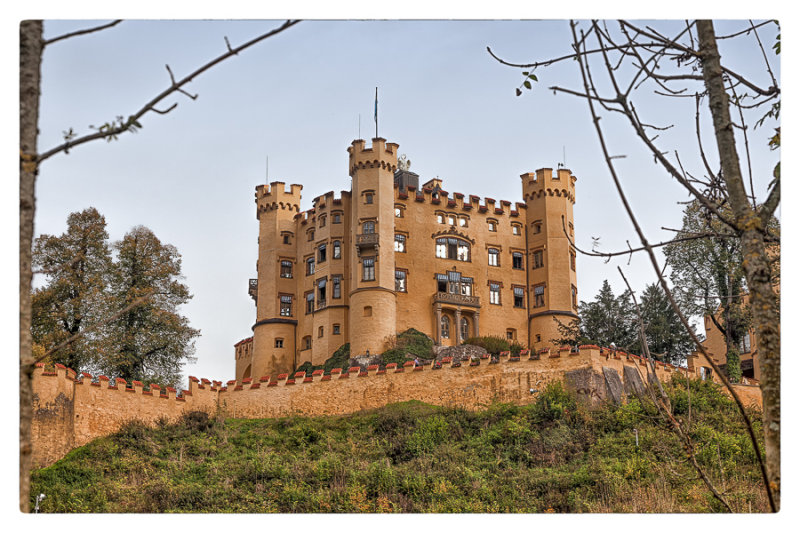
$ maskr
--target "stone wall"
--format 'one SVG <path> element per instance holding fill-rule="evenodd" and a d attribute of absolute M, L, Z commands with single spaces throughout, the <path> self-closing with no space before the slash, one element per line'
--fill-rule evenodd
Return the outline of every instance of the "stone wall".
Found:
<path fill-rule="evenodd" d="M 532 354 L 525 350 L 516 358 L 504 352 L 496 363 L 487 357 L 474 361 L 455 361 L 447 357 L 428 365 L 416 367 L 410 362 L 401 368 L 391 364 L 382 369 L 375 365 L 335 370 L 326 377 L 320 369 L 307 377 L 302 371 L 293 376 L 287 374 L 223 383 L 190 377 L 188 390 L 178 392 L 171 388 L 163 391 L 152 385 L 147 391 L 140 382 L 133 382 L 131 388 L 120 378 L 113 383 L 103 375 L 94 381 L 88 373 L 80 376 L 60 365 L 51 373 L 39 364 L 34 374 L 34 410 L 33 433 L 34 466 L 39 467 L 53 463 L 74 448 L 116 431 L 126 422 L 137 420 L 151 425 L 162 419 L 175 420 L 188 411 L 220 412 L 234 418 L 264 418 L 293 415 L 339 415 L 414 399 L 437 405 L 479 409 L 495 401 L 522 404 L 530 403 L 551 381 L 563 381 L 587 402 L 620 401 L 645 381 L 647 374 L 644 358 L 593 346 L 582 346 L 580 350 L 545 350 Z M 688 369 L 658 363 L 656 371 L 660 379 L 668 381 L 676 371 L 695 377 Z M 739 385 L 744 403 L 760 405 L 760 389 Z"/>

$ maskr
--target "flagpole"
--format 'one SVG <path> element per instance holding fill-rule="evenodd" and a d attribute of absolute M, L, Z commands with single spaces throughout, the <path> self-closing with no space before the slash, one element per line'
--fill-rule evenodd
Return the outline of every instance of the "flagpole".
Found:
<path fill-rule="evenodd" d="M 375 116 L 374 114 L 376 131 L 375 137 L 378 138 L 378 87 L 376 87 L 375 94 Z"/>

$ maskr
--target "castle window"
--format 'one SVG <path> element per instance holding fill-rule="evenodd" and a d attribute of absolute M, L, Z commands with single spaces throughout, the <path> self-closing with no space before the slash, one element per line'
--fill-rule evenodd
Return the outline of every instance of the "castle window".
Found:
<path fill-rule="evenodd" d="M 524 269 L 523 262 L 523 254 L 519 252 L 512 252 L 512 268 L 515 269 L 520 269 L 518 270 Z"/>
<path fill-rule="evenodd" d="M 306 275 L 313 275 L 315 271 L 315 265 L 314 256 L 310 257 L 306 260 Z"/>
<path fill-rule="evenodd" d="M 373 194 L 371 193 L 366 193 L 365 196 L 365 203 L 368 204 L 372 204 L 373 202 Z"/>
<path fill-rule="evenodd" d="M 292 295 L 280 295 L 280 316 L 292 316 Z"/>
<path fill-rule="evenodd" d="M 366 317 L 371 317 L 372 315 L 372 306 L 365 306 L 363 312 L 363 316 Z"/>
<path fill-rule="evenodd" d="M 306 350 L 311 349 L 312 345 L 312 340 L 311 336 L 307 336 L 303 338 L 302 343 L 303 348 L 301 349 Z"/>
<path fill-rule="evenodd" d="M 365 221 L 362 225 L 362 230 L 363 234 L 374 234 L 375 232 L 375 222 L 373 221 Z"/>
<path fill-rule="evenodd" d="M 534 287 L 534 303 L 533 308 L 543 307 L 545 304 L 545 285 L 538 285 Z"/>
<path fill-rule="evenodd" d="M 338 241 L 333 241 L 333 259 L 340 259 L 341 257 L 341 245 L 340 241 L 336 240 Z"/>
<path fill-rule="evenodd" d="M 405 208 L 402 206 L 395 206 L 395 217 L 398 218 L 403 218 L 404 216 L 404 212 Z"/>
<path fill-rule="evenodd" d="M 319 309 L 326 307 L 326 296 L 327 286 L 326 288 L 327 283 L 325 278 L 318 280 L 317 286 L 318 288 L 318 303 L 317 305 Z"/>
<path fill-rule="evenodd" d="M 288 235 L 283 235 L 283 244 L 287 244 L 286 245 L 290 244 L 290 236 Z"/>
<path fill-rule="evenodd" d="M 506 330 L 507 340 L 512 340 L 510 341 L 516 340 L 516 330 L 512 328 L 510 328 Z"/>
<path fill-rule="evenodd" d="M 313 313 L 314 309 L 314 293 L 315 292 L 311 291 L 306 294 L 306 299 L 307 303 L 306 308 L 306 314 L 308 314 Z"/>
<path fill-rule="evenodd" d="M 326 225 L 326 219 L 327 217 L 323 215 L 319 217 L 319 227 L 325 227 Z"/>
<path fill-rule="evenodd" d="M 570 222 L 569 225 L 569 233 L 570 237 L 574 237 L 574 228 L 573 223 Z"/>
<path fill-rule="evenodd" d="M 573 308 L 577 310 L 578 306 L 577 295 L 577 288 L 573 285 L 571 285 L 571 300 Z"/>
<path fill-rule="evenodd" d="M 372 258 L 364 258 L 362 262 L 363 266 L 363 277 L 362 281 L 375 281 L 375 270 L 374 266 L 375 258 L 371 257 Z"/>
<path fill-rule="evenodd" d="M 461 261 L 469 261 L 470 249 L 468 243 L 459 239 L 453 238 L 438 238 L 436 241 L 436 257 L 442 258 L 453 259 Z"/>
<path fill-rule="evenodd" d="M 495 283 L 489 282 L 490 292 L 490 304 L 500 305 L 501 301 L 500 300 L 500 283 Z"/>
<path fill-rule="evenodd" d="M 463 340 L 469 338 L 469 324 L 467 319 L 463 317 L 461 318 L 460 331 L 460 340 Z"/>
<path fill-rule="evenodd" d="M 318 263 L 322 263 L 326 261 L 327 249 L 327 248 L 326 244 L 321 244 L 318 248 Z"/>
<path fill-rule="evenodd" d="M 491 232 L 496 232 L 497 230 L 497 221 L 491 219 L 489 220 L 488 221 L 488 230 Z"/>
<path fill-rule="evenodd" d="M 314 239 L 314 235 L 315 233 L 313 229 L 309 231 L 308 232 L 308 241 L 313 241 Z"/>
<path fill-rule="evenodd" d="M 341 214 L 339 213 L 336 213 L 332 214 L 332 223 L 335 224 L 340 224 L 341 222 Z"/>
<path fill-rule="evenodd" d="M 441 224 L 444 223 L 444 215 L 442 214 L 437 214 L 437 222 Z"/>
<path fill-rule="evenodd" d="M 341 333 L 341 328 L 340 324 L 333 324 L 332 334 L 335 335 L 340 335 Z"/>
<path fill-rule="evenodd" d="M 276 338 L 274 344 L 275 348 L 283 348 L 283 342 L 284 342 L 282 338 Z"/>
<path fill-rule="evenodd" d="M 337 299 L 341 298 L 341 276 L 332 276 L 332 282 L 333 286 L 332 297 L 333 299 Z"/>
<path fill-rule="evenodd" d="M 407 272 L 404 270 L 395 270 L 395 291 L 400 292 L 407 292 L 406 279 L 407 281 Z"/>
<path fill-rule="evenodd" d="M 467 227 L 467 219 L 463 217 L 460 217 L 459 220 L 459 226 L 462 227 Z"/>
<path fill-rule="evenodd" d="M 518 224 L 512 224 L 512 233 L 515 235 L 521 235 L 521 226 Z"/>
<path fill-rule="evenodd" d="M 575 252 L 570 251 L 570 266 L 572 271 L 576 271 L 576 256 Z"/>
<path fill-rule="evenodd" d="M 543 267 L 543 250 L 535 250 L 532 255 L 532 269 L 537 269 Z"/>
<path fill-rule="evenodd" d="M 446 316 L 442 316 L 441 323 L 441 338 L 449 338 L 450 334 L 450 319 Z"/>
<path fill-rule="evenodd" d="M 488 248 L 488 262 L 489 266 L 499 266 L 499 250 L 494 248 Z"/>
<path fill-rule="evenodd" d="M 280 277 L 283 278 L 292 278 L 292 262 L 288 260 L 281 260 L 281 264 Z"/>
<path fill-rule="evenodd" d="M 541 342 L 541 336 L 540 334 L 536 334 L 535 338 L 537 343 L 540 342 Z"/>
<path fill-rule="evenodd" d="M 740 345 L 740 353 L 749 353 L 751 350 L 751 337 L 749 332 L 747 332 L 742 339 Z"/>
<path fill-rule="evenodd" d="M 456 217 L 453 215 L 448 215 L 448 224 L 454 226 L 456 223 Z"/>
<path fill-rule="evenodd" d="M 319 326 L 318 331 L 318 338 L 322 338 L 324 335 L 324 328 L 323 326 Z"/>
<path fill-rule="evenodd" d="M 395 239 L 394 246 L 395 252 L 399 252 L 403 253 L 406 252 L 406 236 L 401 234 L 395 234 Z"/>
<path fill-rule="evenodd" d="M 542 225 L 541 221 L 536 221 L 532 224 L 533 228 L 533 234 L 537 234 L 541 233 Z"/>
<path fill-rule="evenodd" d="M 514 307 L 519 308 L 524 308 L 524 287 L 513 287 L 514 301 Z"/>

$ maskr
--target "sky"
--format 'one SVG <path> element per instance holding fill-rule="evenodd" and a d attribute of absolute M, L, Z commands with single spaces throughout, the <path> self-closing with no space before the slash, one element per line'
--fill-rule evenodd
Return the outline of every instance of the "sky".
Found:
<path fill-rule="evenodd" d="M 179 104 L 168 115 L 148 114 L 141 121 L 143 129 L 112 142 L 93 142 L 54 157 L 42 164 L 37 189 L 36 234 L 62 234 L 69 213 L 93 206 L 105 216 L 112 242 L 136 225 L 148 226 L 163 242 L 174 244 L 182 255 L 183 274 L 194 298 L 180 309 L 202 333 L 196 341 L 197 363 L 186 365 L 186 375 L 224 380 L 234 377 L 234 343 L 252 334 L 256 306 L 246 292 L 248 279 L 255 276 L 257 225 L 253 195 L 255 185 L 275 180 L 304 184 L 302 210 L 320 193 L 350 189 L 346 149 L 353 139 L 374 137 L 374 96 L 378 86 L 379 135 L 398 144 L 423 182 L 438 175 L 449 191 L 521 202 L 520 174 L 564 163 L 576 176 L 575 230 L 578 248 L 590 250 L 596 237 L 603 251 L 620 251 L 639 243 L 611 181 L 585 101 L 546 89 L 554 84 L 579 89 L 577 64 L 570 61 L 537 72 L 540 82 L 519 97 L 514 94 L 523 77 L 518 69 L 501 65 L 487 53 L 486 46 L 508 61 L 522 63 L 569 54 L 570 32 L 567 21 L 305 21 L 221 63 L 185 87 L 196 99 L 178 94 L 159 107 Z M 46 48 L 43 59 L 39 151 L 61 144 L 64 131 L 73 128 L 79 135 L 119 115 L 127 116 L 168 85 L 167 64 L 179 78 L 225 51 L 225 36 L 234 46 L 279 25 L 281 21 L 183 21 L 133 20 L 92 35 L 70 39 Z M 685 192 L 658 167 L 618 117 L 606 117 L 604 125 L 612 154 L 626 156 L 615 161 L 624 186 L 651 243 L 673 235 L 660 227 L 680 228 Z M 682 120 L 658 139 L 665 150 L 678 150 L 685 165 L 698 171 L 693 133 L 694 100 L 654 98 L 643 90 L 640 109 L 647 122 L 664 126 Z M 656 279 L 644 253 L 611 261 L 578 255 L 578 299 L 590 301 L 606 278 L 619 294 L 625 286 L 616 269 L 620 264 L 637 292 Z M 755 168 L 772 168 L 780 155 L 762 148 L 766 127 L 751 138 Z M 96 25 L 99 21 L 45 21 L 45 38 Z M 732 49 L 744 70 L 760 64 L 752 46 Z M 768 181 L 763 172 L 755 177 L 756 193 L 763 199 Z M 719 23 L 718 33 L 744 28 L 741 22 Z M 766 43 L 774 41 L 774 30 L 763 31 Z M 779 62 L 770 63 L 779 76 Z"/>
<path fill-rule="evenodd" d="M 440 176 L 447 191 L 521 201 L 519 174 L 564 162 L 578 178 L 574 225 L 578 247 L 589 249 L 597 236 L 603 250 L 617 251 L 638 242 L 611 182 L 585 102 L 547 90 L 551 84 L 579 88 L 578 72 L 573 62 L 537 72 L 540 82 L 522 97 L 513 95 L 523 78 L 519 70 L 500 65 L 486 53 L 486 45 L 509 62 L 527 62 L 568 53 L 570 40 L 566 16 L 681 18 L 685 15 L 736 18 L 782 16 L 784 57 L 790 56 L 793 21 L 779 7 L 737 1 L 702 4 L 680 0 L 664 4 L 631 2 L 524 4 L 499 0 L 480 7 L 412 1 L 390 6 L 377 2 L 294 3 L 255 10 L 252 3 L 235 0 L 193 7 L 142 0 L 135 3 L 57 2 L 48 0 L 10 6 L 3 20 L 8 73 L 16 70 L 17 24 L 22 18 L 46 18 L 45 35 L 52 36 L 117 17 L 131 19 L 111 29 L 48 47 L 43 58 L 39 149 L 59 144 L 63 131 L 73 127 L 80 134 L 119 115 L 127 116 L 167 86 L 167 63 L 179 78 L 224 51 L 224 35 L 235 45 L 279 24 L 278 17 L 313 18 L 230 59 L 197 78 L 186 89 L 199 98 L 171 97 L 178 105 L 169 115 L 147 115 L 140 133 L 125 135 L 113 143 L 93 142 L 54 157 L 42 166 L 37 186 L 36 234 L 64 232 L 68 213 L 93 206 L 105 215 L 112 241 L 120 238 L 135 225 L 145 225 L 182 253 L 184 279 L 195 297 L 182 311 L 203 334 L 197 341 L 197 363 L 186 368 L 186 374 L 226 381 L 234 376 L 233 343 L 250 335 L 256 309 L 247 293 L 247 280 L 255 275 L 257 224 L 253 199 L 254 187 L 271 179 L 304 184 L 303 210 L 320 193 L 349 189 L 346 147 L 358 136 L 373 137 L 374 87 L 379 87 L 380 136 L 398 144 L 422 179 Z M 627 157 L 615 160 L 624 187 L 651 243 L 671 237 L 662 227 L 679 227 L 684 193 L 653 161 L 616 117 L 603 118 L 612 152 Z M 15 179 L 2 180 L 3 249 L 10 250 L 3 264 L 3 331 L 9 354 L 16 352 L 17 191 Z M 637 292 L 656 278 L 644 255 L 610 261 L 578 255 L 578 298 L 590 301 L 607 278 L 618 295 L 624 288 L 616 268 L 621 266 Z M 678 123 L 658 137 L 665 150 L 679 149 L 682 161 L 698 169 L 691 122 L 695 110 L 681 101 L 666 102 L 643 92 L 640 109 L 653 124 Z M 763 199 L 769 172 L 780 154 L 764 150 L 766 130 L 751 135 L 757 195 Z M 760 65 L 761 59 L 725 43 L 722 52 L 746 69 Z M 7 88 L 5 123 L 15 124 L 18 113 L 13 77 Z M 615 528 L 628 517 L 593 517 L 593 527 Z M 6 176 L 17 175 L 16 152 L 6 151 Z M 470 517 L 472 527 L 494 526 L 494 517 Z M 8 460 L 5 479 L 15 479 L 15 464 Z M 792 210 L 782 213 L 782 223 L 795 225 Z M 793 281 L 785 276 L 783 295 L 792 294 Z M 367 524 L 370 517 L 347 517 L 349 523 Z M 388 524 L 406 529 L 416 517 Z M 784 152 L 783 170 L 791 166 L 792 151 Z M 6 409 L 7 425 L 14 426 L 15 413 Z M 742 24 L 717 22 L 719 31 Z M 783 244 L 784 259 L 793 246 L 789 238 Z M 794 116 L 788 98 L 782 116 Z M 785 409 L 784 422 L 791 428 L 791 409 Z M 444 21 L 452 17 L 494 20 Z M 783 198 L 795 188 L 787 180 Z M 795 463 L 787 454 L 784 464 L 787 470 Z M 796 367 L 788 357 L 783 370 Z M 793 489 L 787 480 L 785 502 Z M 791 120 L 783 141 L 789 143 Z M 791 91 L 788 75 L 782 89 Z M 390 19 L 324 21 L 324 19 Z M 395 19 L 439 19 L 431 22 Z M 770 63 L 780 77 L 779 63 Z"/>

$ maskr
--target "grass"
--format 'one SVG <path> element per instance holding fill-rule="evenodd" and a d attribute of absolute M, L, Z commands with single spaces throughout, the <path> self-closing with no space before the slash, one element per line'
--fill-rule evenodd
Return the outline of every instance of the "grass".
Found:
<path fill-rule="evenodd" d="M 603 512 L 719 512 L 723 510 L 684 460 L 678 440 L 660 424 L 650 408 L 634 399 L 624 406 L 588 411 L 558 384 L 545 389 L 535 403 L 524 407 L 497 403 L 477 412 L 433 406 L 415 401 L 391 405 L 376 410 L 338 417 L 296 417 L 257 420 L 210 418 L 201 413 L 191 413 L 178 423 L 149 428 L 137 423 L 73 451 L 55 465 L 33 472 L 31 494 L 46 493 L 40 512 L 228 512 L 335 513 L 398 512 L 474 513 Z M 698 459 L 738 512 L 766 512 L 766 504 L 754 455 L 732 403 L 708 382 L 691 382 L 691 418 Z M 685 380 L 667 386 L 680 418 L 689 414 Z"/>

